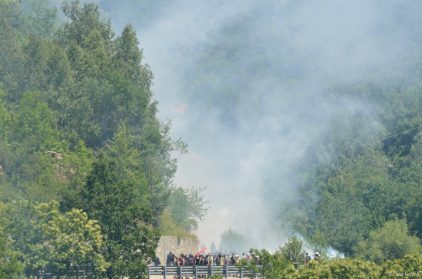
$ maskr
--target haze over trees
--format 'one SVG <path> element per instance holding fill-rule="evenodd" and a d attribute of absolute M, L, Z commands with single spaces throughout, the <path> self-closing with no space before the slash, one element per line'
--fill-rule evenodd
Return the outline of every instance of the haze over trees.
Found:
<path fill-rule="evenodd" d="M 421 210 L 422 190 L 420 176 L 422 166 L 419 162 L 419 152 L 421 135 L 420 108 L 422 96 L 418 82 L 393 91 L 386 89 L 378 95 L 359 96 L 363 99 L 377 98 L 383 104 L 379 107 L 386 130 L 382 133 L 373 133 L 371 140 L 358 142 L 352 137 L 347 136 L 347 131 L 338 130 L 330 136 L 339 144 L 332 146 L 332 141 L 326 141 L 327 145 L 322 147 L 334 150 L 334 159 L 327 163 L 319 163 L 309 173 L 308 179 L 301 190 L 303 194 L 302 202 L 306 215 L 295 219 L 295 227 L 310 239 L 318 236 L 319 240 L 350 256 L 356 255 L 363 242 L 369 245 L 366 256 L 371 259 L 380 258 L 391 258 L 387 246 L 392 245 L 391 249 L 396 250 L 400 246 L 410 252 L 420 250 L 421 228 Z M 359 128 L 360 118 L 349 119 L 349 126 Z M 383 244 L 375 244 L 389 234 L 397 243 L 393 244 L 386 239 Z M 387 249 L 382 253 L 376 249 L 379 245 Z M 320 151 L 309 151 L 311 156 Z M 365 131 L 356 131 L 358 135 Z"/>
<path fill-rule="evenodd" d="M 361 256 L 373 260 L 377 255 L 361 255 L 359 247 L 364 243 L 377 248 L 377 235 L 386 230 L 399 242 L 410 243 L 405 254 L 420 251 L 422 202 L 422 185 L 419 152 L 422 136 L 422 107 L 420 31 L 418 16 L 422 6 L 416 1 L 401 6 L 392 1 L 356 1 L 356 5 L 334 4 L 329 1 L 311 4 L 299 1 L 262 3 L 250 1 L 252 8 L 249 12 L 240 12 L 208 33 L 211 38 L 194 48 L 193 66 L 184 72 L 182 93 L 191 109 L 188 113 L 203 116 L 200 120 L 222 129 L 195 138 L 206 142 L 205 151 L 214 140 L 207 140 L 208 134 L 225 137 L 216 146 L 222 142 L 230 146 L 217 156 L 204 152 L 218 164 L 232 159 L 228 153 L 238 156 L 239 165 L 226 164 L 240 173 L 223 176 L 226 180 L 245 183 L 224 200 L 232 206 L 220 205 L 242 220 L 237 223 L 251 224 L 257 237 L 262 231 L 282 228 L 281 234 L 299 234 L 319 250 L 330 247 L 348 256 Z M 386 250 L 401 244 L 384 242 Z M 222 192 L 231 185 L 224 185 L 213 188 Z M 256 195 L 250 204 L 246 202 L 248 195 Z M 262 228 L 261 218 L 271 225 Z M 231 175 L 248 177 L 231 180 Z M 333 11 L 333 7 L 352 10 Z M 398 33 L 404 41 L 395 40 Z M 377 44 L 375 51 L 366 50 Z M 377 11 L 381 17 L 372 17 Z M 382 61 L 373 62 L 381 56 Z M 270 218 L 264 216 L 269 210 Z M 392 257 L 383 254 L 384 259 Z M 238 200 L 232 202 L 234 195 Z M 203 115 L 198 110 L 206 111 Z M 391 52 L 394 56 L 385 55 Z M 251 203 L 258 200 L 262 203 Z"/>

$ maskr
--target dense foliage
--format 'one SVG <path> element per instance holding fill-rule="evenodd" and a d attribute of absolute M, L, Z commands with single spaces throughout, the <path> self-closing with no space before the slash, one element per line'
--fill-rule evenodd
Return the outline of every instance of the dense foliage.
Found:
<path fill-rule="evenodd" d="M 267 211 L 274 212 L 281 228 L 299 233 L 319 249 L 331 247 L 348 256 L 358 256 L 362 243 L 374 240 L 373 236 L 389 222 L 407 223 L 408 236 L 422 238 L 422 166 L 421 161 L 422 117 L 421 57 L 418 14 L 421 4 L 399 4 L 393 1 L 383 4 L 370 0 L 365 8 L 358 4 L 351 7 L 382 14 L 383 23 L 375 16 L 369 16 L 365 25 L 356 27 L 362 37 L 358 39 L 335 24 L 340 13 L 331 10 L 336 5 L 321 6 L 309 19 L 302 14 L 309 12 L 309 2 L 288 1 L 282 4 L 278 1 L 262 4 L 253 1 L 252 8 L 228 17 L 211 28 L 206 39 L 187 45 L 195 47 L 180 50 L 187 58 L 182 60 L 181 96 L 201 117 L 202 121 L 216 125 L 220 131 L 213 134 L 224 138 L 221 142 L 230 142 L 227 138 L 232 137 L 247 148 L 234 148 L 236 158 L 228 158 L 228 163 L 242 162 L 242 155 L 247 154 L 254 158 L 254 148 L 264 146 L 268 152 L 263 158 L 256 176 L 263 181 L 255 188 Z M 390 60 L 386 51 L 392 45 L 401 50 L 400 56 Z M 374 41 L 381 58 L 374 65 L 370 61 L 379 54 L 368 50 Z M 106 0 L 105 5 L 114 15 L 123 10 Z M 344 17 L 345 26 L 360 24 L 360 19 Z M 398 239 L 403 239 L 403 230 L 390 231 Z M 365 49 L 364 54 L 352 55 L 358 46 Z M 403 34 L 405 41 L 395 40 L 395 33 Z M 161 11 L 158 7 L 151 14 L 156 17 Z M 197 136 L 204 144 L 208 143 L 206 137 Z M 331 41 L 324 36 L 332 31 Z M 168 1 L 158 1 L 164 8 Z M 292 204 L 286 201 L 291 196 Z"/>
<path fill-rule="evenodd" d="M 207 209 L 207 202 L 202 198 L 201 193 L 202 189 L 193 188 L 186 189 L 178 187 L 179 188 L 173 188 L 170 195 L 169 200 L 168 210 L 170 215 L 175 222 L 186 231 L 192 231 L 198 228 L 198 221 L 202 221 L 205 216 Z"/>
<path fill-rule="evenodd" d="M 64 276 L 70 272 L 75 274 L 89 272 L 100 275 L 109 265 L 102 254 L 104 241 L 99 222 L 89 219 L 87 214 L 79 209 L 73 209 L 65 213 L 59 212 L 59 203 L 54 200 L 48 203 L 40 203 L 33 205 L 26 201 L 12 202 L 2 205 L 1 216 L 4 221 L 4 229 L 11 238 L 11 249 L 15 251 L 17 260 L 25 266 L 25 273 L 29 276 L 37 276 L 42 271 Z"/>
<path fill-rule="evenodd" d="M 246 251 L 250 248 L 248 246 L 249 244 L 247 238 L 245 235 L 231 228 L 228 229 L 222 233 L 221 238 L 219 249 L 221 251 L 223 251 L 227 253 L 239 253 L 239 251 Z"/>
<path fill-rule="evenodd" d="M 143 64 L 143 58 L 134 29 L 127 25 L 119 36 L 115 36 L 109 22 L 103 18 L 95 4 L 81 4 L 77 1 L 65 1 L 60 12 L 49 0 L 28 0 L 16 1 L 0 0 L 0 190 L 2 203 L 0 231 L 1 276 L 9 278 L 17 273 L 32 276 L 45 272 L 61 275 L 82 272 L 114 278 L 124 276 L 138 277 L 143 275 L 147 264 L 154 256 L 161 228 L 160 218 L 173 192 L 172 181 L 177 162 L 169 155 L 171 151 L 185 149 L 184 143 L 169 137 L 170 125 L 157 119 L 157 104 L 153 101 L 151 92 L 152 74 L 147 65 Z M 190 230 L 195 224 L 195 218 L 202 218 L 204 211 L 197 207 L 175 211 L 169 222 L 184 221 L 183 229 Z M 176 197 L 199 199 L 194 190 Z"/>
<path fill-rule="evenodd" d="M 302 243 L 298 239 L 292 238 L 275 252 L 272 254 L 265 250 L 251 250 L 253 257 L 259 260 L 255 262 L 241 263 L 241 265 L 246 265 L 257 273 L 259 273 L 265 278 L 290 278 L 288 279 L 323 278 L 329 279 L 334 278 L 369 278 L 373 279 L 384 278 L 411 277 L 419 278 L 422 269 L 422 259 L 421 255 L 411 254 L 399 259 L 392 260 L 388 260 L 378 264 L 360 259 L 346 258 L 334 258 L 330 259 L 325 257 L 305 261 L 305 254 L 302 252 L 298 258 L 292 258 L 285 252 L 291 250 L 293 245 L 299 251 L 303 250 Z"/>
<path fill-rule="evenodd" d="M 420 106 L 414 105 L 422 103 L 422 95 L 417 86 L 413 86 L 404 90 L 399 99 L 389 91 L 384 92 L 381 98 L 385 102 L 384 106 L 379 108 L 387 131 L 372 132 L 371 136 L 366 136 L 368 132 L 359 128 L 364 126 L 361 119 L 370 118 L 363 116 L 353 118 L 342 128 L 332 128 L 337 132 L 329 131 L 335 140 L 326 141 L 318 148 L 309 152 L 309 156 L 318 159 L 317 152 L 333 152 L 330 162 L 315 159 L 318 163 L 308 169 L 305 183 L 301 190 L 302 196 L 300 213 L 291 211 L 296 229 L 311 240 L 315 240 L 313 244 L 321 246 L 328 245 L 350 256 L 358 255 L 365 244 L 373 252 L 376 245 L 367 243 L 383 239 L 386 235 L 398 242 L 402 240 L 403 247 L 409 247 L 406 251 L 419 250 L 422 228 L 421 218 L 422 182 L 421 178 L 422 168 L 420 155 L 421 137 Z M 377 259 L 389 259 L 387 255 L 378 255 Z M 391 243 L 392 249 L 397 250 L 400 245 Z M 403 256 L 403 252 L 397 252 L 397 257 Z M 344 136 L 354 132 L 357 136 Z M 386 242 L 381 245 L 388 250 Z M 372 95 L 361 98 L 376 98 Z M 385 250 L 383 253 L 391 254 Z M 402 103 L 407 103 L 404 108 Z M 361 140 L 365 137 L 369 140 Z M 352 132 L 354 126 L 356 130 Z M 376 259 L 371 256 L 366 257 Z"/>

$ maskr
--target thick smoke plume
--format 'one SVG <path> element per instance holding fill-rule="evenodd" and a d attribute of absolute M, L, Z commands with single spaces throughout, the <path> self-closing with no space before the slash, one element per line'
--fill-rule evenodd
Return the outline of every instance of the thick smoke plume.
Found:
<path fill-rule="evenodd" d="M 150 65 L 155 76 L 153 89 L 160 108 L 160 117 L 172 119 L 174 136 L 183 138 L 189 145 L 190 154 L 180 156 L 175 183 L 179 185 L 195 185 L 207 187 L 205 195 L 211 206 L 207 217 L 198 230 L 200 240 L 208 246 L 212 240 L 217 241 L 223 231 L 231 227 L 250 235 L 252 244 L 269 248 L 277 247 L 290 231 L 274 219 L 283 204 L 296 200 L 300 181 L 296 169 L 307 162 L 306 151 L 319 146 L 319 140 L 334 119 L 351 117 L 356 113 L 363 113 L 371 119 L 362 130 L 375 131 L 380 128 L 376 116 L 376 104 L 365 104 L 344 95 L 337 88 L 358 83 L 380 84 L 411 78 L 413 53 L 422 37 L 414 32 L 421 23 L 422 2 L 418 1 L 390 1 L 378 0 L 344 1 L 268 0 L 199 1 L 195 0 L 116 1 L 101 0 L 99 4 L 110 16 L 112 24 L 119 29 L 130 23 L 136 28 L 146 61 Z"/>

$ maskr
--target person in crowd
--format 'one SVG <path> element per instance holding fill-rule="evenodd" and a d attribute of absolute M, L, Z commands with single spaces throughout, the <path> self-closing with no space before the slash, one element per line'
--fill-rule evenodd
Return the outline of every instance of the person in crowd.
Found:
<path fill-rule="evenodd" d="M 186 258 L 184 254 L 182 253 L 179 258 L 178 264 L 179 266 L 183 266 L 186 265 Z"/>
<path fill-rule="evenodd" d="M 314 260 L 319 261 L 320 261 L 321 257 L 319 252 L 316 252 L 314 256 Z"/>
<path fill-rule="evenodd" d="M 236 261 L 235 259 L 235 255 L 233 252 L 232 254 L 229 261 L 229 265 L 235 265 Z"/>
<path fill-rule="evenodd" d="M 160 261 L 159 257 L 156 256 L 153 261 L 154 266 L 160 266 L 161 265 L 161 261 Z"/>
<path fill-rule="evenodd" d="M 225 266 L 229 265 L 230 261 L 230 260 L 228 256 L 224 254 L 223 257 L 223 263 Z"/>
<path fill-rule="evenodd" d="M 307 251 L 305 254 L 304 260 L 304 264 L 307 265 L 311 259 L 311 257 Z"/>
<path fill-rule="evenodd" d="M 189 254 L 187 261 L 189 265 L 190 266 L 194 266 L 195 264 L 195 259 L 193 255 L 191 254 Z"/>
<path fill-rule="evenodd" d="M 166 262 L 166 266 L 174 266 L 174 254 L 171 252 L 169 252 L 168 256 L 167 254 Z"/>
<path fill-rule="evenodd" d="M 207 257 L 206 258 L 206 262 L 208 266 L 212 266 L 214 263 L 213 255 L 210 254 L 212 253 L 208 253 Z"/>
<path fill-rule="evenodd" d="M 224 264 L 223 262 L 223 258 L 220 252 L 217 256 L 216 261 L 216 265 L 219 265 L 220 266 Z"/>

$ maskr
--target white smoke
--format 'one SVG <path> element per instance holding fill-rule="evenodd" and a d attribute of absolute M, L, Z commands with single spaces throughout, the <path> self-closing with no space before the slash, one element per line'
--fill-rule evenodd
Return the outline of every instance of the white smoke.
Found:
<path fill-rule="evenodd" d="M 346 85 L 369 81 L 380 84 L 399 78 L 409 71 L 411 58 L 421 39 L 414 32 L 420 21 L 421 2 L 415 1 L 360 0 L 356 1 L 257 0 L 207 1 L 196 0 L 124 1 L 115 2 L 103 0 L 99 3 L 110 15 L 113 24 L 119 28 L 128 23 L 125 19 L 129 18 L 137 30 L 141 46 L 155 76 L 153 90 L 159 105 L 161 119 L 172 119 L 174 136 L 183 138 L 189 145 L 189 154 L 178 157 L 178 171 L 175 178 L 175 184 L 207 186 L 205 195 L 211 206 L 207 217 L 197 230 L 202 243 L 216 242 L 223 231 L 230 227 L 250 235 L 256 245 L 271 248 L 279 246 L 290 229 L 279 224 L 274 230 L 274 212 L 281 204 L 296 199 L 298 183 L 297 166 L 306 162 L 305 152 L 318 144 L 317 140 L 334 118 L 360 111 L 372 116 L 375 104 L 363 104 L 334 90 L 336 84 Z M 233 51 L 224 54 L 224 48 L 233 47 Z M 375 117 L 369 125 L 377 125 Z M 130 13 L 134 10 L 139 14 Z"/>

